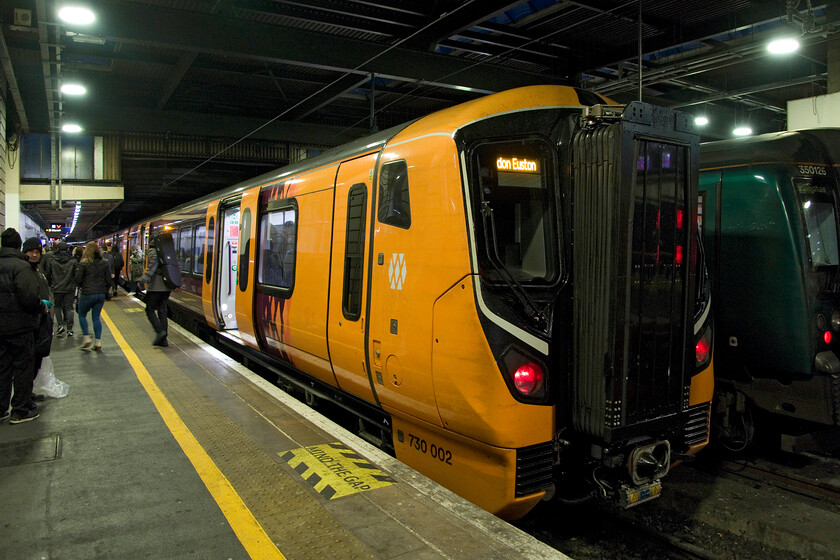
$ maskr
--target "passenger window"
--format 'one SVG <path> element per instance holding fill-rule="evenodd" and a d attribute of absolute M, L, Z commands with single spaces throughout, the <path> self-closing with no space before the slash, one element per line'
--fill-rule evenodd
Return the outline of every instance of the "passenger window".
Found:
<path fill-rule="evenodd" d="M 179 229 L 179 236 L 177 248 L 177 255 L 181 271 L 185 274 L 190 274 L 192 269 L 192 228 L 190 227 Z"/>
<path fill-rule="evenodd" d="M 207 249 L 208 261 L 205 270 L 205 283 L 210 285 L 212 278 L 214 249 L 215 233 L 215 218 L 211 216 L 208 223 L 209 233 L 207 240 Z"/>
<path fill-rule="evenodd" d="M 288 207 L 263 214 L 261 221 L 259 237 L 261 254 L 257 281 L 265 286 L 270 286 L 287 289 L 291 289 L 294 284 L 296 257 L 297 220 L 297 211 L 295 207 Z"/>
<path fill-rule="evenodd" d="M 356 320 L 360 317 L 361 311 L 362 288 L 365 238 L 366 208 L 367 189 L 363 182 L 352 186 L 348 194 L 347 226 L 345 244 L 344 283 L 343 292 L 343 315 L 349 320 Z"/>
<path fill-rule="evenodd" d="M 204 268 L 204 249 L 206 230 L 204 225 L 195 226 L 194 234 L 193 272 L 199 275 L 203 274 Z"/>
<path fill-rule="evenodd" d="M 251 210 L 246 208 L 241 215 L 239 235 L 238 270 L 238 285 L 241 292 L 247 291 L 249 280 L 249 257 L 251 240 L 250 237 L 250 232 Z"/>
<path fill-rule="evenodd" d="M 384 164 L 381 168 L 380 175 L 380 185 L 378 209 L 378 219 L 382 223 L 405 229 L 409 229 L 411 222 L 407 166 L 404 160 Z"/>

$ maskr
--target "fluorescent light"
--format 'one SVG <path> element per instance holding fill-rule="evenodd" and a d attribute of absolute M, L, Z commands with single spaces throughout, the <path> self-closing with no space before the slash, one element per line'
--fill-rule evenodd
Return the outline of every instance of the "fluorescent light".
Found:
<path fill-rule="evenodd" d="M 80 125 L 73 123 L 67 123 L 62 126 L 62 130 L 65 132 L 72 133 L 76 133 L 81 132 L 82 128 Z"/>
<path fill-rule="evenodd" d="M 708 124 L 709 123 L 709 119 L 705 116 L 697 116 L 694 121 L 697 126 L 704 126 Z"/>
<path fill-rule="evenodd" d="M 61 86 L 62 93 L 69 95 L 84 95 L 87 91 L 83 85 L 74 83 L 66 83 Z"/>
<path fill-rule="evenodd" d="M 767 46 L 768 51 L 773 54 L 788 54 L 794 52 L 799 49 L 800 45 L 797 39 L 791 38 L 782 38 L 771 41 Z"/>
<path fill-rule="evenodd" d="M 95 21 L 95 15 L 90 9 L 80 6 L 65 6 L 60 9 L 58 13 L 59 18 L 68 23 L 86 25 Z"/>
<path fill-rule="evenodd" d="M 68 233 L 68 237 L 73 231 L 77 223 L 81 208 L 81 202 L 77 201 L 75 205 L 73 217 L 69 232 Z"/>
<path fill-rule="evenodd" d="M 735 128 L 732 132 L 734 136 L 750 136 L 753 132 L 751 128 L 747 126 L 740 126 Z"/>

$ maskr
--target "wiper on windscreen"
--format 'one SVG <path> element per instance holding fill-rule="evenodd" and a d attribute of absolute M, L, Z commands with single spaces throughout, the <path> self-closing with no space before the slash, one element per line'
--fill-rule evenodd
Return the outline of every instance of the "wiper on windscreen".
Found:
<path fill-rule="evenodd" d="M 536 304 L 502 261 L 498 253 L 498 247 L 493 210 L 487 200 L 481 202 L 481 211 L 488 259 L 495 269 L 499 276 L 517 298 L 528 316 L 541 331 L 546 329 L 546 319 L 544 311 L 538 308 Z M 493 243 L 488 242 L 491 238 Z"/>

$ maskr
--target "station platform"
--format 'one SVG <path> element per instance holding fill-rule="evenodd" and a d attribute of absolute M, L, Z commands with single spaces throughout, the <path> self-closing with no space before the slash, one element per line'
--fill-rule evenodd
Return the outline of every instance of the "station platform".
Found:
<path fill-rule="evenodd" d="M 0 425 L 0 558 L 35 559 L 151 558 L 212 559 L 510 559 L 569 558 L 464 500 L 337 425 L 171 322 L 168 348 L 155 347 L 142 302 L 123 293 L 104 305 L 102 352 L 80 351 L 81 334 L 77 319 L 74 338 L 54 338 L 51 356 L 57 378 L 71 386 L 67 397 L 39 402 L 40 419 L 25 423 Z"/>

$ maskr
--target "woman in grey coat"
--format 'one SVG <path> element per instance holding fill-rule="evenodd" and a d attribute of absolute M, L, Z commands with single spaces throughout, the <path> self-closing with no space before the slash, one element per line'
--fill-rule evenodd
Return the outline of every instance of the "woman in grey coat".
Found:
<path fill-rule="evenodd" d="M 138 280 L 147 285 L 145 300 L 147 317 L 156 332 L 152 345 L 164 347 L 168 346 L 167 336 L 168 324 L 168 312 L 167 305 L 171 291 L 164 281 L 158 254 L 156 247 L 160 238 L 156 235 L 150 239 L 147 252 L 148 260 L 148 267 L 145 274 Z"/>

